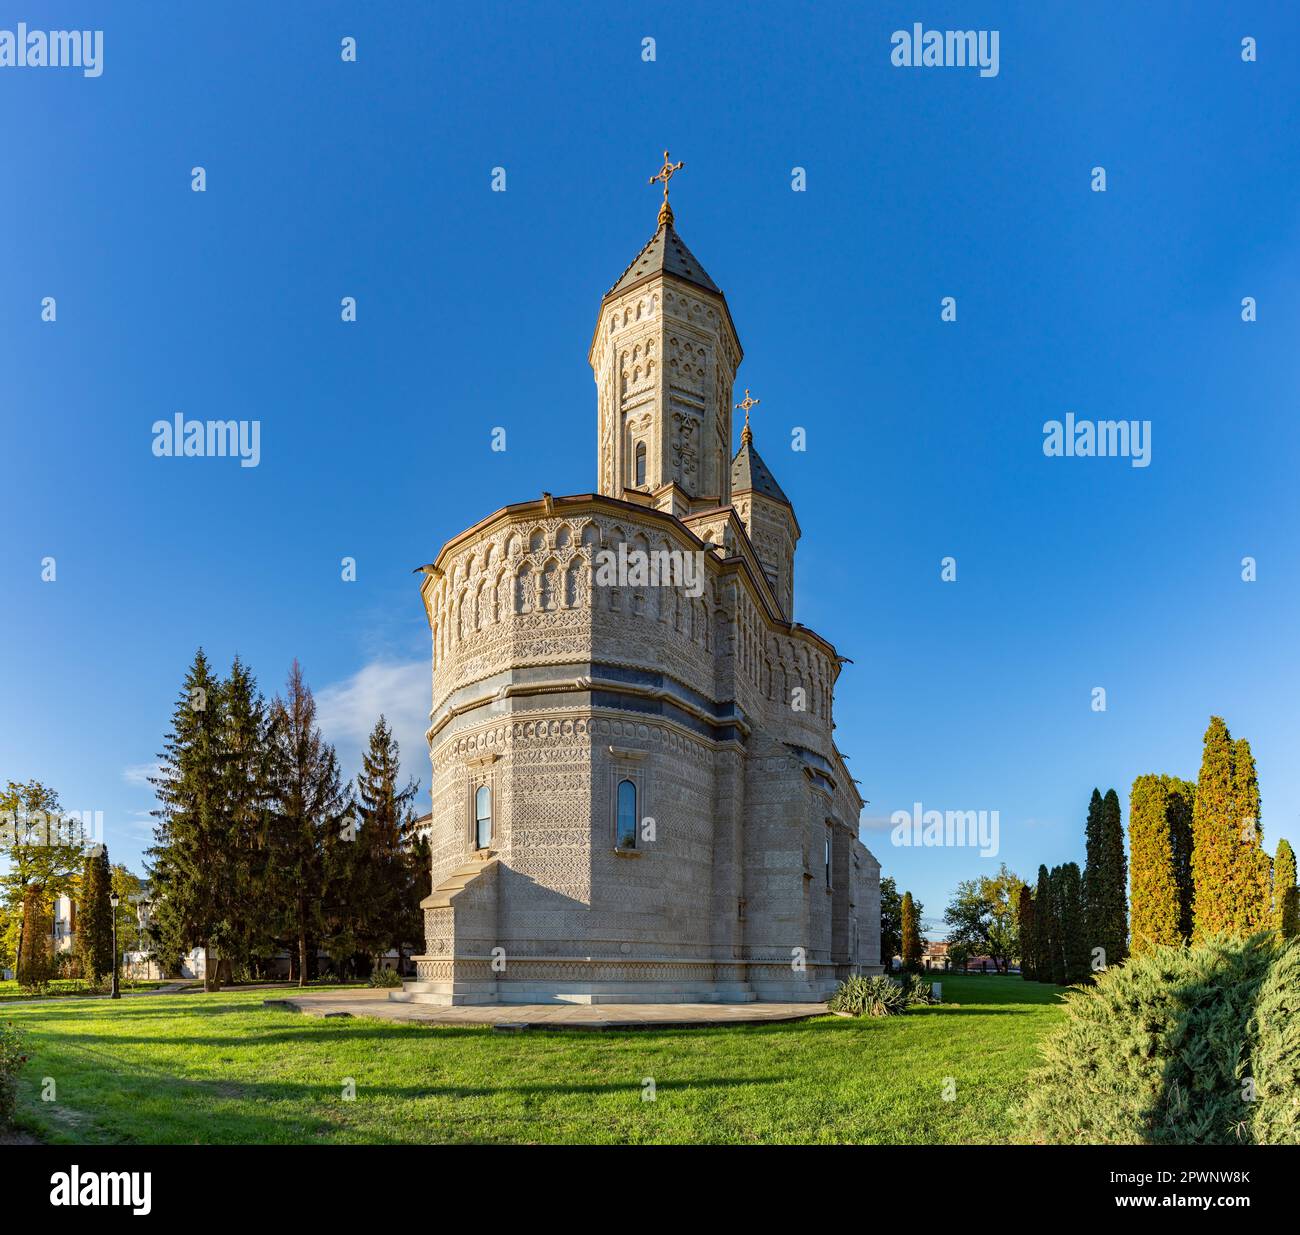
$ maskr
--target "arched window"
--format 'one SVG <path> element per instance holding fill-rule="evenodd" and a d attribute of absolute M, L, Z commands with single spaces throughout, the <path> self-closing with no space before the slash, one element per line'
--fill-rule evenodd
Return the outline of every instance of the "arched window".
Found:
<path fill-rule="evenodd" d="M 626 779 L 617 784 L 617 817 L 616 840 L 617 848 L 632 849 L 636 847 L 637 833 L 637 798 L 636 787 L 633 781 Z"/>
<path fill-rule="evenodd" d="M 824 857 L 825 865 L 825 884 L 827 889 L 832 889 L 832 838 L 830 830 L 828 828 L 825 835 Z"/>
<path fill-rule="evenodd" d="M 646 462 L 647 456 L 646 445 L 643 441 L 636 444 L 635 453 L 634 483 L 638 487 L 643 487 L 646 483 Z"/>
<path fill-rule="evenodd" d="M 487 785 L 481 785 L 475 793 L 475 849 L 489 849 L 492 838 L 492 823 L 491 790 Z"/>

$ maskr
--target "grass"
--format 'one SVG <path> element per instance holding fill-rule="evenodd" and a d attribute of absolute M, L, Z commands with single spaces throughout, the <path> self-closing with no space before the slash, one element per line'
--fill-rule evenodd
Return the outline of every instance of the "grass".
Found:
<path fill-rule="evenodd" d="M 0 1002 L 38 998 L 85 996 L 89 986 L 84 979 L 57 979 L 50 982 L 47 990 L 40 994 L 35 994 L 30 990 L 20 987 L 15 980 L 0 980 Z M 151 990 L 163 985 L 157 981 L 142 981 L 134 982 L 123 979 L 120 984 L 121 991 Z"/>
<path fill-rule="evenodd" d="M 667 1031 L 494 1033 L 481 1027 L 431 1027 L 360 1019 L 321 1019 L 261 1007 L 266 991 L 140 997 L 120 1002 L 80 1000 L 8 1008 L 4 1014 L 29 1034 L 32 1057 L 20 1081 L 19 1122 L 45 1140 L 69 1143 L 559 1143 L 984 1143 L 1017 1140 L 1015 1115 L 1040 1037 L 1061 1018 L 1058 988 L 1007 977 L 944 977 L 944 1004 L 885 1019 L 852 1020 L 825 1015 L 807 1022 Z M 46 1076 L 56 1083 L 56 1101 L 39 1098 Z M 642 1100 L 644 1078 L 654 1079 L 655 1101 Z M 355 1081 L 355 1101 L 342 1099 L 346 1078 Z M 942 1100 L 946 1078 L 955 1080 L 955 1098 Z"/>

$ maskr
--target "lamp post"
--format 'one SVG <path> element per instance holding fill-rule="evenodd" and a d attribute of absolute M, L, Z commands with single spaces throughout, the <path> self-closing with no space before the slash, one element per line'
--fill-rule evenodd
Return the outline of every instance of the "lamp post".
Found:
<path fill-rule="evenodd" d="M 117 943 L 117 909 L 121 900 L 117 891 L 112 891 L 109 898 L 112 909 L 112 936 L 113 958 L 110 999 L 120 999 L 119 978 L 118 970 L 119 962 Z"/>

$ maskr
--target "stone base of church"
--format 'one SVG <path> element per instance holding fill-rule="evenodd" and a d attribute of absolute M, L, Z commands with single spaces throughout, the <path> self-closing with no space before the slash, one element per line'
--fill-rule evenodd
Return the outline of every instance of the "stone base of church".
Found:
<path fill-rule="evenodd" d="M 783 962 L 731 962 L 724 964 L 589 958 L 518 958 L 506 967 L 515 971 L 493 974 L 489 962 L 481 958 L 457 959 L 415 957 L 419 977 L 405 981 L 402 990 L 390 992 L 389 998 L 396 1002 L 449 1006 L 484 1004 L 668 1004 L 673 1003 L 824 1002 L 851 971 L 866 974 L 883 972 L 879 966 L 810 965 L 807 972 L 795 973 Z"/>

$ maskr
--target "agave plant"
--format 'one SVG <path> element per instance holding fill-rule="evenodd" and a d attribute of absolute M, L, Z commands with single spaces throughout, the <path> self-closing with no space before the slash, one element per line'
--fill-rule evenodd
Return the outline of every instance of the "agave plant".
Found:
<path fill-rule="evenodd" d="M 869 977 L 855 976 L 843 981 L 832 996 L 828 1004 L 830 1011 L 852 1016 L 886 1016 L 902 1012 L 910 1001 L 902 985 L 888 977 L 877 975 Z"/>

